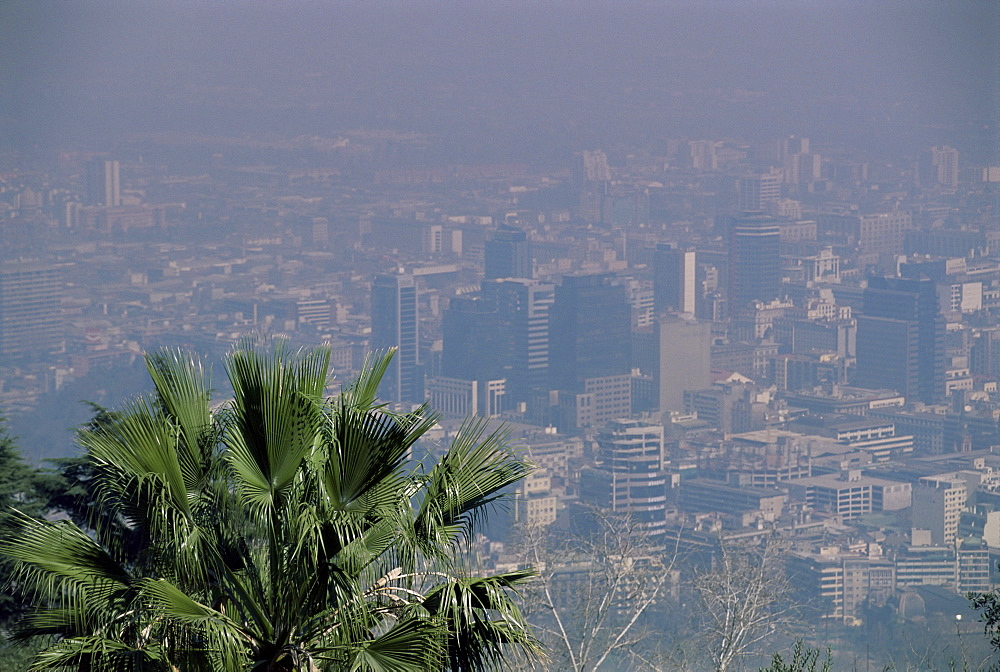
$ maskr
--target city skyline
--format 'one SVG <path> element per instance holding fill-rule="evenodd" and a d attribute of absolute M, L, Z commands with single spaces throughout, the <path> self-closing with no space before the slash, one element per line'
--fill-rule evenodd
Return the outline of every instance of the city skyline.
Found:
<path fill-rule="evenodd" d="M 144 393 L 143 354 L 170 347 L 197 354 L 210 371 L 240 337 L 281 338 L 291 348 L 329 347 L 328 395 L 355 377 L 371 354 L 396 349 L 377 396 L 384 413 L 434 412 L 426 437 L 410 449 L 414 461 L 433 458 L 471 416 L 526 455 L 536 468 L 469 547 L 484 567 L 499 571 L 524 564 L 517 548 L 534 533 L 569 541 L 612 528 L 633 545 L 624 567 L 659 572 L 662 583 L 641 624 L 655 635 L 635 652 L 661 661 L 697 640 L 696 582 L 730 553 L 780 543 L 786 598 L 810 644 L 836 643 L 839 663 L 903 660 L 893 641 L 958 636 L 953 614 L 968 607 L 961 594 L 1000 584 L 1000 425 L 1000 61 L 995 54 L 1000 7 L 994 3 L 858 2 L 442 3 L 150 3 L 38 3 L 13 1 L 0 9 L 0 265 L 0 411 L 32 463 L 73 455 L 73 428 Z M 599 565 L 570 553 L 552 560 L 553 600 L 569 600 Z M 753 668 L 785 644 L 774 632 L 742 660 Z M 216 374 L 214 399 L 232 396 Z"/>

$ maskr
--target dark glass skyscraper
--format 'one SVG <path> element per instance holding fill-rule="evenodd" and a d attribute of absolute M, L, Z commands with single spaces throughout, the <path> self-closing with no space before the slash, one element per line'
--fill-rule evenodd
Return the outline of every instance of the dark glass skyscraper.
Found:
<path fill-rule="evenodd" d="M 413 275 L 401 274 L 375 275 L 372 286 L 371 303 L 372 329 L 371 340 L 372 349 L 399 348 L 383 380 L 382 389 L 386 399 L 398 402 L 423 403 L 423 391 L 422 370 L 419 364 L 419 331 L 417 289 Z"/>
<path fill-rule="evenodd" d="M 531 255 L 526 233 L 522 230 L 506 225 L 501 225 L 494 233 L 491 239 L 485 243 L 485 279 L 514 278 L 529 278 L 533 276 Z"/>
<path fill-rule="evenodd" d="M 555 285 L 526 279 L 504 279 L 483 282 L 482 297 L 496 306 L 500 332 L 503 336 L 497 347 L 502 354 L 504 375 L 507 380 L 507 394 L 511 402 L 531 402 L 535 393 L 547 391 L 550 354 L 550 311 L 555 298 Z"/>
<path fill-rule="evenodd" d="M 631 342 L 631 310 L 624 287 L 616 283 L 613 274 L 565 276 L 556 290 L 550 330 L 550 377 L 552 389 L 576 391 L 581 389 L 587 379 L 630 374 L 631 366 L 630 358 Z"/>
<path fill-rule="evenodd" d="M 697 293 L 696 276 L 696 252 L 677 249 L 674 245 L 667 243 L 659 243 L 654 253 L 654 275 L 653 282 L 655 311 L 659 314 L 664 312 L 695 313 Z"/>
<path fill-rule="evenodd" d="M 863 296 L 863 314 L 857 318 L 857 383 L 865 387 L 894 389 L 909 398 L 929 403 L 939 401 L 945 394 L 945 321 L 940 312 L 935 283 L 929 279 L 870 277 Z"/>
<path fill-rule="evenodd" d="M 506 335 L 502 332 L 496 304 L 492 301 L 479 297 L 460 296 L 451 299 L 449 307 L 444 313 L 442 322 L 443 344 L 441 374 L 446 377 L 467 380 L 485 381 L 504 378 L 504 352 L 507 348 Z"/>
<path fill-rule="evenodd" d="M 731 223 L 729 258 L 729 301 L 732 313 L 756 300 L 769 301 L 779 297 L 781 292 L 781 269 L 779 245 L 780 231 L 776 220 L 766 215 L 746 213 L 733 219 Z"/>

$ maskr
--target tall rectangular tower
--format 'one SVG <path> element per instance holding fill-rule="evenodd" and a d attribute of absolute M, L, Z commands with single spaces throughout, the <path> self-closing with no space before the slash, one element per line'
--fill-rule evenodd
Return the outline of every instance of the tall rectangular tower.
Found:
<path fill-rule="evenodd" d="M 689 319 L 671 318 L 660 315 L 655 328 L 658 361 L 656 376 L 658 391 L 658 408 L 660 413 L 685 410 L 684 391 L 710 388 L 711 383 L 711 343 L 710 324 Z"/>
<path fill-rule="evenodd" d="M 959 170 L 959 151 L 949 146 L 935 147 L 934 146 L 931 151 L 932 159 L 938 184 L 953 189 L 957 188 L 958 184 Z"/>
<path fill-rule="evenodd" d="M 666 524 L 668 477 L 665 468 L 663 426 L 635 420 L 624 419 L 610 422 L 598 438 L 599 454 L 602 468 L 610 474 L 610 491 L 607 497 L 611 510 L 629 513 L 648 536 L 656 537 L 663 534 Z"/>
<path fill-rule="evenodd" d="M 954 544 L 958 534 L 961 512 L 968 497 L 968 485 L 954 474 L 942 474 L 920 478 L 912 492 L 912 502 L 911 521 L 913 528 L 931 530 L 931 543 L 938 546 L 950 546 Z"/>
<path fill-rule="evenodd" d="M 6 363 L 12 360 L 27 358 L 42 358 L 58 347 L 63 337 L 60 301 L 62 292 L 61 273 L 57 267 L 41 264 L 17 262 L 4 262 L 0 267 L 0 362 Z"/>
<path fill-rule="evenodd" d="M 739 178 L 738 208 L 742 211 L 761 211 L 766 210 L 769 204 L 778 200 L 781 196 L 781 184 L 783 177 L 782 171 L 772 170 L 767 173 L 749 175 Z"/>
<path fill-rule="evenodd" d="M 696 269 L 696 252 L 692 250 L 681 250 L 668 243 L 659 243 L 654 253 L 654 311 L 659 314 L 664 312 L 695 313 L 697 296 Z"/>
<path fill-rule="evenodd" d="M 624 286 L 617 284 L 612 274 L 567 275 L 556 289 L 551 321 L 550 374 L 552 389 L 582 392 L 587 379 L 630 374 L 631 368 L 631 311 Z"/>
<path fill-rule="evenodd" d="M 480 297 L 461 296 L 452 298 L 448 309 L 444 312 L 442 321 L 443 345 L 441 372 L 444 377 L 474 381 L 483 381 L 503 378 L 504 359 L 503 354 L 507 344 L 500 327 L 496 303 Z"/>
<path fill-rule="evenodd" d="M 779 297 L 781 293 L 780 230 L 777 221 L 766 215 L 746 214 L 735 218 L 731 221 L 729 259 L 729 301 L 732 314 L 756 300 L 769 301 Z"/>
<path fill-rule="evenodd" d="M 532 261 L 526 233 L 519 229 L 502 224 L 494 233 L 491 239 L 485 242 L 485 279 L 514 278 L 529 278 L 533 277 Z"/>
<path fill-rule="evenodd" d="M 869 278 L 863 297 L 863 314 L 857 318 L 857 382 L 862 386 L 875 388 L 890 387 L 910 398 L 929 403 L 939 401 L 945 394 L 945 321 L 940 312 L 935 283 L 929 279 L 890 278 L 874 276 Z"/>
<path fill-rule="evenodd" d="M 548 389 L 550 350 L 550 311 L 555 299 L 555 285 L 527 279 L 486 280 L 482 286 L 482 296 L 496 307 L 502 339 L 498 345 L 503 362 L 504 373 L 508 383 L 507 388 L 508 399 L 513 403 L 530 402 L 535 395 Z"/>
<path fill-rule="evenodd" d="M 120 184 L 120 166 L 118 161 L 96 160 L 87 164 L 86 176 L 87 182 L 87 196 L 88 204 L 109 207 L 117 207 L 121 205 Z"/>
<path fill-rule="evenodd" d="M 417 288 L 413 275 L 399 273 L 375 276 L 372 284 L 371 305 L 372 330 L 371 346 L 374 351 L 395 347 L 397 351 L 383 381 L 383 389 L 389 401 L 419 403 L 423 401 L 422 371 L 419 364 L 419 330 Z"/>

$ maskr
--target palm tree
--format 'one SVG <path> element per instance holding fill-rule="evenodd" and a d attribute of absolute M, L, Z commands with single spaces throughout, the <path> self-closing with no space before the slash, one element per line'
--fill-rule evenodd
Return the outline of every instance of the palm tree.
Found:
<path fill-rule="evenodd" d="M 479 670 L 505 667 L 508 660 L 538 652 L 514 599 L 517 588 L 531 577 L 530 570 L 478 577 L 465 569 L 466 545 L 492 501 L 531 469 L 508 450 L 504 431 L 487 432 L 482 421 L 467 421 L 442 457 L 429 469 L 411 465 L 411 448 L 436 421 L 425 408 L 399 415 L 376 403 L 376 389 L 393 353 L 368 360 L 359 379 L 334 398 L 323 398 L 329 372 L 329 349 L 292 350 L 279 340 L 268 350 L 244 340 L 229 353 L 225 367 L 235 395 L 219 408 L 211 405 L 208 378 L 199 360 L 180 351 L 161 351 L 145 359 L 156 392 L 132 401 L 82 430 L 78 437 L 93 470 L 93 522 L 90 529 L 20 516 L 15 532 L 4 539 L 2 551 L 18 561 L 17 584 L 39 607 L 21 622 L 18 638 L 49 636 L 52 642 L 36 657 L 32 670 L 213 670 L 296 671 L 341 670 Z"/>

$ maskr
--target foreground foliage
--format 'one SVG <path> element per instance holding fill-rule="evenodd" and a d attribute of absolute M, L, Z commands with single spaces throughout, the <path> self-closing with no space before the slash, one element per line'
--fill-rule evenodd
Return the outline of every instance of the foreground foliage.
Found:
<path fill-rule="evenodd" d="M 17 638 L 50 637 L 31 670 L 336 670 L 491 669 L 533 652 L 536 647 L 511 594 L 532 575 L 526 571 L 477 578 L 462 570 L 462 549 L 489 504 L 530 469 L 507 450 L 502 432 L 487 434 L 482 423 L 468 423 L 431 469 L 409 467 L 410 450 L 436 419 L 425 411 L 394 415 L 376 404 L 376 389 L 390 357 L 371 360 L 357 382 L 333 399 L 323 398 L 329 367 L 329 349 L 291 351 L 280 341 L 267 351 L 244 341 L 229 354 L 225 365 L 235 398 L 219 407 L 211 406 L 209 380 L 199 361 L 180 351 L 166 351 L 146 357 L 155 392 L 99 417 L 78 436 L 85 450 L 92 503 L 89 530 L 70 521 L 46 522 L 21 514 L 3 540 L 3 551 L 17 561 L 16 584 L 37 609 L 20 621 Z"/>
<path fill-rule="evenodd" d="M 821 657 L 823 652 L 819 649 L 808 648 L 802 640 L 798 640 L 795 644 L 789 660 L 785 660 L 779 651 L 774 653 L 770 665 L 759 672 L 831 672 L 833 666 L 831 652 L 827 648 L 825 658 Z"/>
<path fill-rule="evenodd" d="M 15 521 L 8 512 L 16 507 L 27 514 L 38 518 L 45 513 L 46 506 L 45 489 L 51 479 L 39 469 L 31 467 L 26 463 L 14 437 L 9 432 L 6 418 L 0 413 L 0 533 L 10 530 Z M 4 630 L 27 610 L 22 600 L 16 599 L 7 591 L 1 591 L 0 596 L 0 630 Z M 0 588 L 9 582 L 14 562 L 0 554 Z"/>
<path fill-rule="evenodd" d="M 980 621 L 984 623 L 984 632 L 997 653 L 1000 654 L 1000 589 L 985 593 L 970 593 L 968 597 L 974 609 L 980 612 Z M 1000 668 L 1000 661 L 995 667 Z"/>

